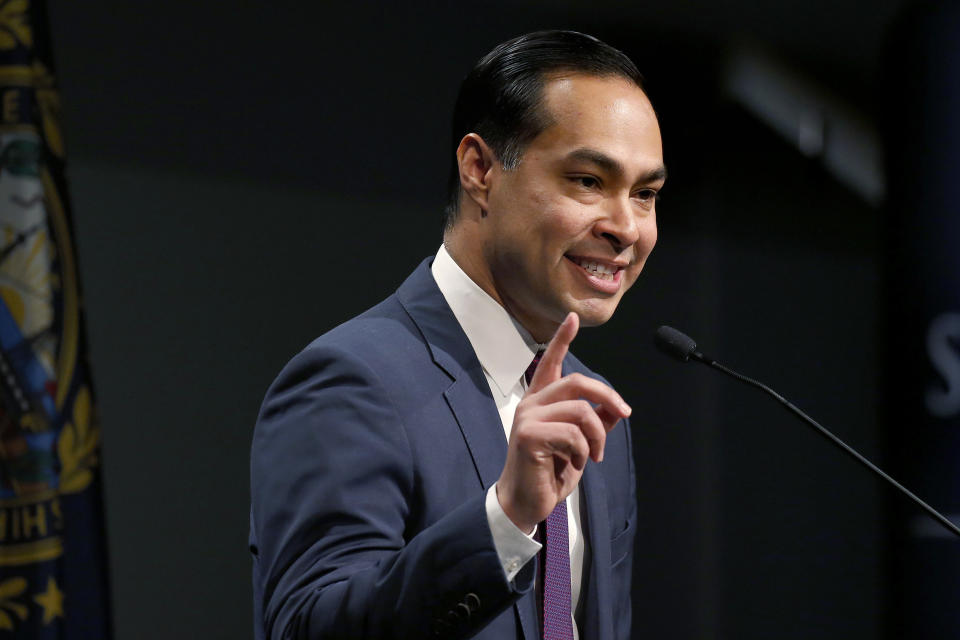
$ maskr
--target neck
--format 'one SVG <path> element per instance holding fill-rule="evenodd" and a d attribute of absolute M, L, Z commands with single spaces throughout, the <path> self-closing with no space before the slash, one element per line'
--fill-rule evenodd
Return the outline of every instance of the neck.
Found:
<path fill-rule="evenodd" d="M 451 257 L 467 276 L 500 305 L 506 307 L 494 284 L 492 274 L 483 258 L 482 249 L 482 241 L 478 241 L 477 234 L 469 234 L 464 229 L 464 225 L 469 223 L 460 221 L 452 229 L 448 229 L 444 235 L 443 244 Z"/>
<path fill-rule="evenodd" d="M 462 225 L 469 222 L 458 222 L 453 228 L 446 231 L 444 235 L 444 245 L 449 255 L 466 275 L 515 319 L 539 344 L 549 342 L 558 325 L 545 326 L 514 312 L 513 305 L 497 289 L 493 275 L 483 255 L 483 243 L 479 238 L 479 234 L 473 235 L 464 230 Z"/>

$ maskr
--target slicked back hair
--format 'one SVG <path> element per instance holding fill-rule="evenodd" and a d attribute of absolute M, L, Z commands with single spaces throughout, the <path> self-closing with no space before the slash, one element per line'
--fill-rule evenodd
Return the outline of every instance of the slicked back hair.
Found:
<path fill-rule="evenodd" d="M 451 228 L 458 214 L 461 189 L 456 150 L 463 137 L 472 132 L 478 134 L 490 146 L 504 170 L 511 170 L 517 167 L 528 144 L 550 125 L 549 115 L 543 107 L 543 90 L 547 76 L 556 73 L 580 73 L 597 76 L 619 76 L 632 82 L 645 91 L 643 78 L 632 61 L 622 52 L 589 35 L 573 31 L 552 30 L 529 33 L 500 44 L 477 62 L 460 86 L 452 121 L 452 163 L 448 183 L 448 200 L 444 212 L 444 229 Z"/>

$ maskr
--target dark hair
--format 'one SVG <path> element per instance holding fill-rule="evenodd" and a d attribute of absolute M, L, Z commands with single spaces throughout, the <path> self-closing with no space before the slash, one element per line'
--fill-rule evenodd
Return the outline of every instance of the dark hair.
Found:
<path fill-rule="evenodd" d="M 544 79 L 547 74 L 558 72 L 571 72 L 602 76 L 622 76 L 644 89 L 643 78 L 632 61 L 622 52 L 589 35 L 573 31 L 551 30 L 526 34 L 500 44 L 477 62 L 460 86 L 452 121 L 452 162 L 448 185 L 448 200 L 444 213 L 445 228 L 449 228 L 455 220 L 459 208 L 460 182 L 456 153 L 460 141 L 467 133 L 476 132 L 490 146 L 505 170 L 516 168 L 528 144 L 550 124 L 549 115 L 541 108 Z"/>

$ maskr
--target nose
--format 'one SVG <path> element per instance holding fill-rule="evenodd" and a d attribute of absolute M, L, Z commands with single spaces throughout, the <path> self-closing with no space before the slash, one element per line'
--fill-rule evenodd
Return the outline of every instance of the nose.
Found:
<path fill-rule="evenodd" d="M 605 215 L 596 222 L 594 229 L 595 235 L 608 241 L 618 253 L 631 246 L 639 240 L 641 232 L 639 215 L 629 197 L 621 198 L 611 199 L 605 211 Z"/>

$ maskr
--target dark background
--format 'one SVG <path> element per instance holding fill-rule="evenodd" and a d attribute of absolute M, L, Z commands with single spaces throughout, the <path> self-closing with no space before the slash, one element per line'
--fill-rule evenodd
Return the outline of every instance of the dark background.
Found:
<path fill-rule="evenodd" d="M 636 638 L 881 638 L 890 597 L 886 585 L 886 489 L 762 396 L 716 374 L 666 360 L 651 347 L 650 335 L 659 324 L 676 324 L 721 361 L 771 384 L 876 461 L 884 460 L 881 410 L 883 201 L 863 197 L 840 180 L 817 153 L 806 153 L 731 97 L 723 81 L 729 61 L 741 50 L 774 63 L 875 128 L 892 87 L 882 63 L 885 44 L 903 9 L 902 1 L 646 2 L 409 3 L 387 9 L 373 3 L 224 3 L 175 1 L 50 3 L 53 48 L 62 95 L 70 182 L 93 368 L 104 435 L 104 472 L 116 635 L 120 638 L 251 638 L 248 532 L 248 445 L 262 394 L 286 360 L 316 336 L 387 296 L 423 257 L 437 250 L 449 150 L 448 121 L 458 82 L 478 57 L 506 38 L 537 28 L 574 28 L 592 33 L 629 52 L 646 76 L 661 122 L 670 179 L 659 206 L 660 243 L 637 285 L 608 326 L 580 334 L 575 351 L 612 381 L 634 407 L 641 521 L 635 566 L 634 625 Z"/>

